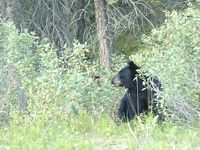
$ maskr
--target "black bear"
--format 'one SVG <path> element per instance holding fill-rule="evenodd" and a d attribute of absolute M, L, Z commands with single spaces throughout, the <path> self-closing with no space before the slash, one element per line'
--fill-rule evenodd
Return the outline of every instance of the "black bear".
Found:
<path fill-rule="evenodd" d="M 133 61 L 129 61 L 131 62 L 128 62 L 128 66 L 119 71 L 119 73 L 113 78 L 111 83 L 117 86 L 122 86 L 128 89 L 127 90 L 127 91 L 121 100 L 121 102 L 118 111 L 118 118 L 124 122 L 129 121 L 134 118 L 135 115 L 139 115 L 139 114 L 148 110 L 150 105 L 151 105 L 156 112 L 156 108 L 157 102 L 152 100 L 152 96 L 156 93 L 152 90 L 149 85 L 143 82 L 149 78 L 145 76 L 141 77 L 140 77 L 137 71 L 139 68 Z M 155 86 L 159 87 L 160 89 L 160 83 L 157 79 L 151 78 Z"/>

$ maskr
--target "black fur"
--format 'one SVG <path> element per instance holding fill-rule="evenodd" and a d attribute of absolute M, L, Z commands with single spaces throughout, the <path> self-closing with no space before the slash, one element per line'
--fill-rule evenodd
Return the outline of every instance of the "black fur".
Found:
<path fill-rule="evenodd" d="M 146 80 L 148 78 L 146 77 L 143 79 L 138 77 L 138 74 L 137 69 L 139 69 L 139 68 L 133 61 L 129 61 L 131 62 L 128 62 L 128 66 L 119 71 L 119 73 L 113 78 L 111 83 L 117 86 L 122 86 L 126 88 L 127 90 L 123 97 L 122 97 L 120 105 L 118 111 L 118 115 L 120 120 L 125 121 L 129 121 L 135 117 L 135 115 L 139 115 L 139 114 L 148 110 L 149 109 L 149 105 L 152 105 L 154 111 L 156 108 L 157 102 L 152 102 L 152 96 L 149 95 L 154 95 L 155 92 L 147 88 L 147 85 L 144 84 L 144 79 Z M 156 85 L 160 87 L 160 83 L 158 80 L 154 79 L 153 80 L 153 81 Z"/>

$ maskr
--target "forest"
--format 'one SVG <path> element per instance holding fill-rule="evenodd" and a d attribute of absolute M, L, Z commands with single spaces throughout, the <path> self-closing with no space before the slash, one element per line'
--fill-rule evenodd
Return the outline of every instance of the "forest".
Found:
<path fill-rule="evenodd" d="M 0 149 L 4 150 L 11 149 L 21 150 L 25 149 L 82 150 L 160 150 L 196 150 L 200 149 L 200 24 L 200 0 L 194 0 L 0 0 L 0 136 Z M 136 83 L 131 89 L 136 89 L 135 98 L 131 97 L 134 103 L 142 103 L 141 94 L 146 99 L 149 108 L 136 113 L 130 101 L 124 102 L 126 98 L 130 100 L 128 94 L 133 95 L 124 83 L 125 77 L 121 78 L 122 69 L 134 68 L 138 69 L 133 71 L 127 70 L 125 75 L 129 74 L 130 80 L 126 80 L 127 84 Z M 118 113 L 124 108 L 124 117 L 129 118 L 129 113 L 135 113 L 130 120 L 124 121 Z M 159 81 L 160 87 L 153 81 L 152 77 Z M 154 101 L 158 102 L 155 107 L 156 112 L 152 106 Z M 129 102 L 133 110 L 128 111 Z M 153 91 L 153 96 L 149 95 L 148 91 Z M 138 86 L 144 87 L 138 92 Z"/>

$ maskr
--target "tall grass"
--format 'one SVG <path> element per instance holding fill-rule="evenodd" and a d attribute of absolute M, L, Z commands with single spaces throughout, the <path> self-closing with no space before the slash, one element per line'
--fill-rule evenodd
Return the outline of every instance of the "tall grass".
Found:
<path fill-rule="evenodd" d="M 28 117 L 21 118 L 21 116 L 16 116 L 21 121 L 17 122 L 16 119 L 12 121 L 10 126 L 2 127 L 0 130 L 0 148 L 4 149 L 65 149 L 73 150 L 74 149 L 86 150 L 91 149 L 108 150 L 113 149 L 119 149 L 123 150 L 128 149 L 134 149 L 149 150 L 162 149 L 166 150 L 177 149 L 185 150 L 192 149 L 196 149 L 200 148 L 200 130 L 192 128 L 188 128 L 185 126 L 178 126 L 172 123 L 164 123 L 163 125 L 159 126 L 155 123 L 155 119 L 150 115 L 143 118 L 138 118 L 130 123 L 117 124 L 110 119 L 107 115 L 103 115 L 100 119 L 95 119 L 83 111 L 79 116 L 72 117 L 66 118 L 64 116 L 60 116 L 55 118 L 51 118 L 33 117 L 30 121 L 30 116 Z"/>

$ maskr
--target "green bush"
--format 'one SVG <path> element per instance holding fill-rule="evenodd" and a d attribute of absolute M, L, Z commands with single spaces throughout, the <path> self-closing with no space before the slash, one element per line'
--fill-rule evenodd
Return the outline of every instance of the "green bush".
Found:
<path fill-rule="evenodd" d="M 169 110 L 175 120 L 183 120 L 188 121 L 195 120 L 200 114 L 200 60 L 200 9 L 197 7 L 191 6 L 182 12 L 173 11 L 172 13 L 167 13 L 167 18 L 165 22 L 162 26 L 158 28 L 153 30 L 150 36 L 144 36 L 143 41 L 146 47 L 141 54 L 134 55 L 130 57 L 138 63 L 143 65 L 143 69 L 146 70 L 148 75 L 154 75 L 158 77 L 161 81 L 164 88 L 164 92 L 163 99 L 165 100 Z"/>
<path fill-rule="evenodd" d="M 12 23 L 6 23 L 1 20 L 0 27 L 0 62 L 2 65 L 1 71 L 4 73 L 1 77 L 2 85 L 4 82 L 4 86 L 1 87 L 1 90 L 4 90 L 0 95 L 9 106 L 8 108 L 15 108 L 19 106 L 21 111 L 25 111 L 26 104 L 29 110 L 30 107 L 32 111 L 39 107 L 38 106 L 42 107 L 44 102 L 50 97 L 55 98 L 53 93 L 56 88 L 57 79 L 59 72 L 57 68 L 57 61 L 56 54 L 51 45 L 46 41 L 39 43 L 38 41 L 38 37 L 34 36 L 34 33 L 30 34 L 26 32 L 20 33 L 18 31 Z M 11 110 L 7 110 L 8 112 Z"/>
<path fill-rule="evenodd" d="M 104 113 L 110 113 L 113 108 L 114 110 L 116 105 L 119 101 L 119 96 L 122 91 L 119 89 L 114 89 L 111 85 L 111 78 L 113 74 L 104 70 L 99 67 L 99 61 L 88 61 L 85 56 L 85 52 L 89 52 L 87 46 L 79 43 L 75 42 L 72 50 L 65 48 L 62 54 L 63 58 L 61 59 L 63 68 L 62 80 L 59 88 L 62 94 L 62 103 L 65 103 L 68 111 L 76 112 L 79 110 L 85 110 L 96 117 L 100 117 Z M 118 64 L 122 63 L 123 57 L 119 56 L 117 56 Z M 94 76 L 97 75 L 101 77 L 96 79 L 95 80 Z M 117 69 L 118 68 L 116 64 Z"/>
<path fill-rule="evenodd" d="M 0 33 L 1 37 L 0 44 L 0 60 L 3 64 L 3 68 L 4 76 L 0 76 L 1 84 L 5 86 L 0 88 L 4 92 L 0 93 L 0 96 L 5 99 L 12 108 L 15 116 L 15 111 L 18 111 L 19 106 L 21 111 L 28 110 L 32 114 L 49 117 L 58 113 L 68 116 L 72 114 L 76 114 L 83 111 L 86 111 L 95 116 L 100 116 L 104 113 L 109 113 L 115 108 L 115 104 L 119 102 L 119 100 L 121 89 L 113 89 L 110 83 L 111 73 L 103 71 L 99 66 L 97 61 L 90 61 L 86 59 L 85 54 L 88 50 L 87 45 L 83 45 L 76 41 L 72 49 L 65 47 L 62 52 L 59 60 L 57 57 L 56 52 L 51 44 L 46 40 L 39 42 L 38 38 L 32 33 L 24 32 L 20 34 L 13 24 L 7 23 L 1 21 L 0 28 Z M 5 80 L 16 83 L 10 87 L 9 93 L 7 93 L 8 89 L 7 84 L 5 84 Z M 9 71 L 9 66 L 11 66 L 11 73 L 10 77 L 6 76 Z M 94 79 L 93 76 L 97 74 L 101 77 L 98 79 Z M 122 62 L 123 58 L 117 57 L 118 65 L 120 61 Z M 9 97 L 5 97 L 6 93 Z"/>

